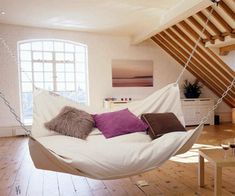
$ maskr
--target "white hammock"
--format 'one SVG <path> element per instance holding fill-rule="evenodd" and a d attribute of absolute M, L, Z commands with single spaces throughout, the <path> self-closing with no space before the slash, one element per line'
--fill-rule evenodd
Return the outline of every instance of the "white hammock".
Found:
<path fill-rule="evenodd" d="M 102 112 L 91 108 L 79 105 L 62 97 L 53 95 L 46 91 L 42 91 L 38 90 L 34 92 L 33 123 L 32 131 L 28 130 L 21 121 L 14 109 L 0 90 L 0 97 L 4 102 L 21 126 L 30 137 L 29 144 L 30 153 L 34 163 L 37 168 L 68 173 L 78 175 L 99 179 L 111 179 L 124 177 L 144 172 L 156 168 L 162 164 L 172 156 L 188 151 L 199 136 L 203 128 L 203 124 L 211 113 L 218 105 L 231 89 L 235 82 L 235 77 L 216 104 L 208 113 L 206 117 L 201 122 L 199 126 L 187 132 L 175 132 L 166 134 L 159 138 L 152 141 L 145 133 L 134 133 L 109 139 L 105 139 L 103 135 L 98 130 L 94 130 L 86 140 L 83 140 L 67 136 L 60 135 L 55 132 L 47 130 L 43 124 L 53 118 L 66 105 L 77 107 L 90 113 L 97 113 Z M 181 108 L 179 88 L 177 84 L 182 76 L 195 52 L 208 23 L 213 10 L 211 9 L 210 14 L 194 47 L 184 67 L 175 84 L 170 84 L 154 93 L 144 100 L 126 105 L 133 113 L 139 116 L 143 113 L 152 112 L 164 113 L 165 112 L 173 112 L 184 125 L 184 121 Z M 18 65 L 17 59 L 6 42 L 0 34 L 0 41 Z"/>
<path fill-rule="evenodd" d="M 37 90 L 34 95 L 34 105 L 32 134 L 29 143 L 29 147 L 32 159 L 37 168 L 63 172 L 99 179 L 114 179 L 141 173 L 157 167 L 161 165 L 172 156 L 189 150 L 200 134 L 203 125 L 200 126 L 187 132 L 176 132 L 166 134 L 159 138 L 152 141 L 149 136 L 144 133 L 134 133 L 107 139 L 96 129 L 88 136 L 87 140 L 83 140 L 67 136 L 59 135 L 55 132 L 47 130 L 44 126 L 45 122 L 51 120 L 66 105 L 72 106 L 86 111 L 90 113 L 96 113 L 102 111 L 96 111 L 89 107 L 79 105 L 76 103 L 62 97 L 54 95 L 46 91 Z M 139 116 L 143 113 L 150 112 L 173 112 L 184 125 L 180 101 L 180 94 L 178 85 L 174 84 L 170 84 L 165 87 L 157 91 L 143 100 L 126 105 L 133 113 Z"/>

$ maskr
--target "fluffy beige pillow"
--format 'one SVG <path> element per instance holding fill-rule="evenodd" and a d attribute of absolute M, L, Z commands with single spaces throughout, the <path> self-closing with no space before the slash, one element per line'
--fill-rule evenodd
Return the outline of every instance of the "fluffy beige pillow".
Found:
<path fill-rule="evenodd" d="M 50 121 L 44 124 L 47 129 L 55 131 L 61 134 L 79 138 L 84 139 L 88 136 L 94 126 L 94 121 L 92 115 L 91 115 L 86 112 L 72 107 L 66 106 L 65 106 L 60 112 L 57 116 Z"/>

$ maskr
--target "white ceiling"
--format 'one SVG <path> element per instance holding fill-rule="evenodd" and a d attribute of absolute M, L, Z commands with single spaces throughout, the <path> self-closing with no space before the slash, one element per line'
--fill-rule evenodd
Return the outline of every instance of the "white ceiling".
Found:
<path fill-rule="evenodd" d="M 28 26 L 61 29 L 69 29 L 81 31 L 101 33 L 106 33 L 120 35 L 133 36 L 139 32 L 143 31 L 149 27 L 155 25 L 155 26 L 159 25 L 161 19 L 168 11 L 178 7 L 183 4 L 185 0 L 0 0 L 0 12 L 3 11 L 7 13 L 4 15 L 0 15 L 0 23 L 21 25 Z M 200 0 L 191 0 L 192 3 Z M 173 14 L 177 16 L 177 12 Z"/>

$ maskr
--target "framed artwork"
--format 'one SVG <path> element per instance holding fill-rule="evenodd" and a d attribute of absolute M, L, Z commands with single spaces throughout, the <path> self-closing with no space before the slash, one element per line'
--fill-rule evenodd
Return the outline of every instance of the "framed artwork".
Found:
<path fill-rule="evenodd" d="M 112 60 L 112 86 L 115 87 L 152 87 L 153 85 L 153 61 L 151 60 Z"/>

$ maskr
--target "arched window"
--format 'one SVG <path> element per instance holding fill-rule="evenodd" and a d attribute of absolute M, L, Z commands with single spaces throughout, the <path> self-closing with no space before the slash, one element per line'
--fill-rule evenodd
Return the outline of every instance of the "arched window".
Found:
<path fill-rule="evenodd" d="M 47 39 L 45 40 L 27 40 L 18 42 L 18 46 L 20 78 L 21 100 L 21 106 L 22 120 L 26 123 L 30 123 L 32 120 L 32 98 L 33 86 L 52 91 L 83 104 L 88 104 L 87 61 L 87 46 L 82 44 L 64 40 L 52 40 Z"/>

